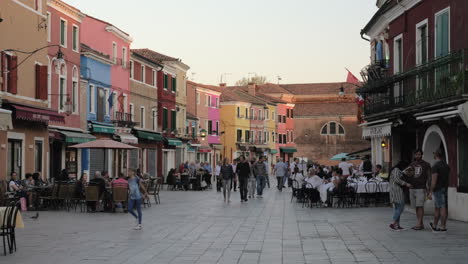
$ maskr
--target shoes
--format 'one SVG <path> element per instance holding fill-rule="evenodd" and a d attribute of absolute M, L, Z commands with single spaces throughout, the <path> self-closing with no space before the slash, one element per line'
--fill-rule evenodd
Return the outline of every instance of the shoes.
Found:
<path fill-rule="evenodd" d="M 241 203 L 243 203 L 245 201 L 241 199 Z"/>
<path fill-rule="evenodd" d="M 245 199 L 244 202 L 248 202 L 248 199 Z"/>
<path fill-rule="evenodd" d="M 419 231 L 424 229 L 423 225 L 422 227 L 420 226 L 415 226 L 411 228 L 412 230 Z"/>
<path fill-rule="evenodd" d="M 400 231 L 398 228 L 398 226 L 394 224 L 390 224 L 389 227 L 391 230 L 396 231 Z"/>
<path fill-rule="evenodd" d="M 262 195 L 257 195 L 257 198 L 263 198 Z"/>
<path fill-rule="evenodd" d="M 249 194 L 248 198 L 252 198 Z"/>
<path fill-rule="evenodd" d="M 134 230 L 141 230 L 142 228 L 141 224 L 137 224 L 134 228 Z"/>
<path fill-rule="evenodd" d="M 401 231 L 405 231 L 408 230 L 400 226 L 398 226 L 398 230 Z"/>

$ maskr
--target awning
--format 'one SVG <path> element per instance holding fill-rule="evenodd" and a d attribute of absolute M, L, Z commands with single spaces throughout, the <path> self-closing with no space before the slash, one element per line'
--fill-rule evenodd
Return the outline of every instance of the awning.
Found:
<path fill-rule="evenodd" d="M 113 125 L 112 124 L 108 124 L 91 122 L 92 126 L 92 132 L 95 133 L 113 134 L 115 133 L 115 129 Z"/>
<path fill-rule="evenodd" d="M 293 153 L 297 152 L 297 149 L 292 147 L 280 147 L 280 151 L 284 153 Z"/>
<path fill-rule="evenodd" d="M 135 130 L 136 134 L 137 137 L 141 139 L 158 142 L 162 142 L 164 140 L 163 136 L 159 133 L 140 130 Z"/>
<path fill-rule="evenodd" d="M 172 146 L 181 146 L 183 144 L 181 140 L 175 139 L 166 138 L 167 142 L 167 145 Z"/>
<path fill-rule="evenodd" d="M 5 131 L 9 129 L 13 129 L 11 114 L 13 112 L 5 109 L 0 109 L 0 131 Z"/>
<path fill-rule="evenodd" d="M 270 154 L 277 154 L 278 152 L 279 151 L 275 149 L 271 149 L 273 150 L 270 150 Z"/>
<path fill-rule="evenodd" d="M 50 110 L 43 109 L 32 107 L 22 106 L 14 104 L 12 104 L 13 109 L 14 107 L 15 113 L 15 118 L 23 120 L 48 123 L 50 121 L 60 123 L 64 123 L 64 116 L 59 114 L 60 113 Z"/>
<path fill-rule="evenodd" d="M 375 138 L 389 136 L 391 135 L 391 130 L 392 122 L 389 122 L 385 123 L 371 126 L 363 127 L 362 136 L 364 138 Z"/>
<path fill-rule="evenodd" d="M 347 156 L 359 156 L 371 154 L 371 148 L 367 148 L 353 152 L 347 154 Z"/>
<path fill-rule="evenodd" d="M 223 145 L 221 144 L 212 144 L 212 148 L 216 150 L 222 150 L 223 149 Z"/>
<path fill-rule="evenodd" d="M 83 143 L 95 140 L 97 138 L 92 135 L 86 133 L 74 132 L 68 131 L 64 131 L 60 130 L 59 132 L 64 136 L 65 136 L 65 142 L 68 143 Z"/>
<path fill-rule="evenodd" d="M 116 133 L 116 134 L 119 138 L 122 143 L 131 144 L 138 144 L 138 138 L 132 135 L 133 134 L 125 133 Z"/>
<path fill-rule="evenodd" d="M 211 148 L 207 147 L 200 147 L 198 150 L 198 152 L 203 153 L 208 153 L 212 151 Z"/>
<path fill-rule="evenodd" d="M 201 145 L 202 144 L 194 143 L 190 143 L 188 144 L 192 147 L 200 147 Z"/>
<path fill-rule="evenodd" d="M 188 146 L 187 151 L 192 152 L 194 152 L 198 150 L 194 147 L 189 147 Z"/>

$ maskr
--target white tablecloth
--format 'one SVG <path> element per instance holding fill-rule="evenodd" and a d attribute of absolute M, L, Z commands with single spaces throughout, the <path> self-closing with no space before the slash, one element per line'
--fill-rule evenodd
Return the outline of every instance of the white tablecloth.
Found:
<path fill-rule="evenodd" d="M 366 182 L 360 182 L 356 183 L 349 183 L 348 185 L 352 187 L 357 187 L 356 193 L 366 193 L 385 192 L 389 192 L 389 183 L 387 182 L 379 182 L 381 183 L 373 182 L 368 183 Z M 367 191 L 366 188 L 366 184 L 368 184 L 367 187 Z"/>

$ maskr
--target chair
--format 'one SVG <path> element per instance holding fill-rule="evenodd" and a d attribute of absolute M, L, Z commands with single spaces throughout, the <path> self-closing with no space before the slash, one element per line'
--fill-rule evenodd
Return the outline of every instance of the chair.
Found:
<path fill-rule="evenodd" d="M 39 199 L 43 201 L 45 206 L 47 204 L 48 207 L 52 207 L 58 200 L 59 183 L 54 183 L 53 187 L 52 185 L 52 190 L 47 196 L 47 194 L 44 196 L 39 196 Z"/>
<path fill-rule="evenodd" d="M 116 210 L 116 203 L 121 203 L 124 205 L 126 205 L 128 200 L 128 188 L 124 187 L 113 187 L 112 190 L 112 212 L 115 212 Z"/>
<path fill-rule="evenodd" d="M 293 179 L 292 184 L 292 185 L 291 202 L 290 200 L 291 204 L 294 198 L 295 197 L 296 197 L 296 201 L 299 201 L 298 197 L 297 192 L 302 189 L 302 185 L 301 187 L 298 181 L 297 183 L 297 180 Z"/>
<path fill-rule="evenodd" d="M 378 182 L 377 187 L 376 202 L 377 204 L 388 205 L 390 201 L 389 194 L 388 192 L 384 192 L 383 182 Z"/>
<path fill-rule="evenodd" d="M 160 197 L 159 195 L 162 183 L 162 178 L 157 178 L 155 186 L 154 195 L 155 202 L 156 204 L 160 204 Z"/>
<path fill-rule="evenodd" d="M 373 202 L 375 206 L 377 201 L 377 196 L 378 186 L 376 182 L 367 182 L 365 185 L 365 189 L 366 193 L 364 195 L 365 205 L 369 206 Z"/>
<path fill-rule="evenodd" d="M 3 221 L 1 227 L 0 226 L 1 231 L 0 236 L 4 237 L 3 238 L 4 254 L 6 257 L 6 247 L 5 240 L 7 241 L 9 252 L 11 253 L 16 250 L 16 238 L 15 236 L 16 220 L 19 209 L 19 202 L 11 202 L 5 209 L 2 221 Z"/>
<path fill-rule="evenodd" d="M 88 206 L 88 202 L 95 202 L 95 203 L 99 202 L 99 186 L 94 185 L 90 185 L 85 188 L 85 200 Z"/>
<path fill-rule="evenodd" d="M 144 208 L 146 208 L 146 206 L 151 207 L 151 202 L 149 196 L 147 197 L 149 198 L 144 197 L 143 196 L 142 201 Z M 150 187 L 150 182 L 149 180 L 144 182 L 143 181 L 144 188 L 145 186 L 146 191 L 148 191 Z"/>

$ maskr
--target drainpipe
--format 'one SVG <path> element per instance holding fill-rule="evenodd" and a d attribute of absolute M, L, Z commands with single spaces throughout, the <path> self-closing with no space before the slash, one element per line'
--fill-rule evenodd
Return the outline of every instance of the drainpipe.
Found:
<path fill-rule="evenodd" d="M 370 42 L 370 39 L 369 39 L 365 37 L 364 38 L 364 34 L 365 34 L 363 30 L 361 30 L 360 35 L 362 39 L 367 41 Z"/>

